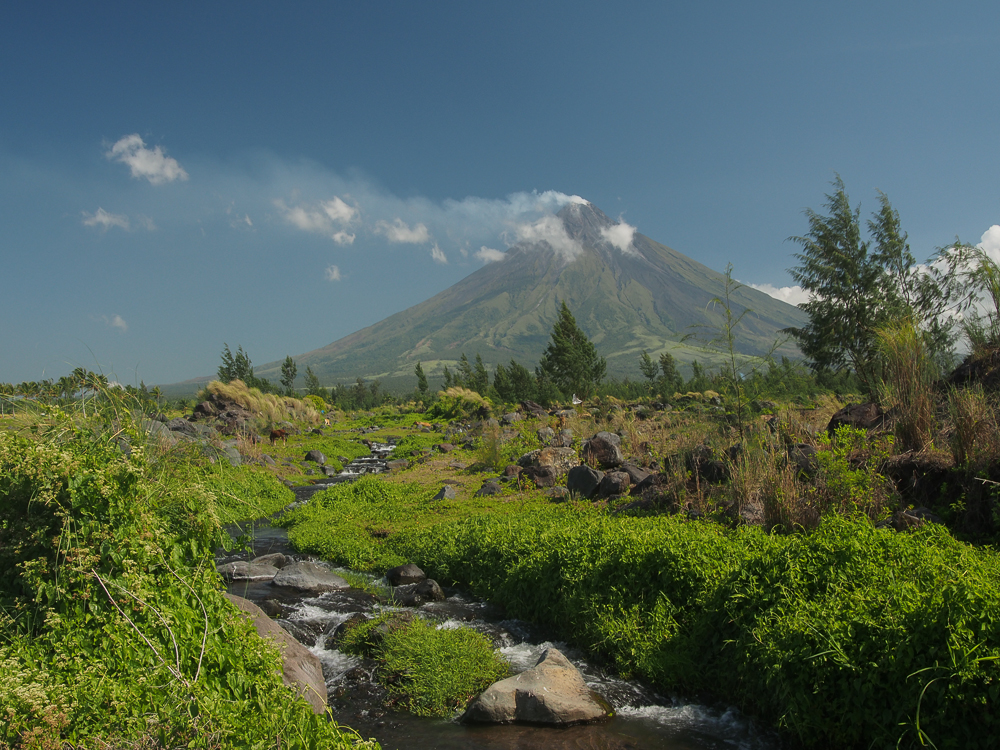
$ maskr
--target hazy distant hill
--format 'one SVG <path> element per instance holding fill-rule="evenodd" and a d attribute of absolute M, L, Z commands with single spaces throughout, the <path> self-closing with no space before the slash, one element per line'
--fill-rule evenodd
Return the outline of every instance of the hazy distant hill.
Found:
<path fill-rule="evenodd" d="M 295 357 L 301 375 L 309 364 L 324 384 L 379 376 L 387 387 L 413 387 L 413 367 L 418 360 L 430 377 L 457 361 L 463 351 L 472 360 L 478 352 L 489 366 L 512 358 L 533 366 L 547 345 L 560 300 L 566 301 L 580 325 L 608 361 L 609 374 L 638 376 L 639 353 L 645 348 L 655 355 L 667 349 L 681 362 L 712 359 L 691 345 L 676 343 L 694 324 L 719 324 L 722 311 L 709 305 L 712 298 L 722 293 L 725 276 L 637 232 L 625 252 L 611 244 L 602 232 L 617 224 L 591 204 L 569 204 L 558 215 L 578 251 L 574 260 L 545 241 L 514 245 L 500 261 L 490 263 L 430 299 L 314 351 Z M 799 309 L 744 286 L 733 297 L 736 311 L 749 307 L 753 312 L 745 317 L 739 331 L 739 350 L 757 355 L 769 350 L 782 328 L 804 324 L 805 316 Z M 278 362 L 257 366 L 257 374 L 278 381 Z M 787 343 L 780 352 L 797 356 L 797 349 Z"/>

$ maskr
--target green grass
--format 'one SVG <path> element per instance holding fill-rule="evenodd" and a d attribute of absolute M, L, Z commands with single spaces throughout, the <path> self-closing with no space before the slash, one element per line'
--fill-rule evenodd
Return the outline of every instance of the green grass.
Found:
<path fill-rule="evenodd" d="M 624 673 L 644 676 L 663 689 L 712 694 L 733 701 L 811 747 L 917 747 L 932 741 L 937 748 L 991 748 L 998 728 L 996 702 L 1000 687 L 1000 561 L 994 551 L 963 545 L 933 523 L 911 534 L 875 529 L 866 518 L 828 517 L 816 532 L 784 536 L 766 534 L 757 527 L 730 531 L 709 522 L 691 522 L 681 517 L 617 518 L 585 505 L 498 502 L 478 510 L 462 500 L 438 509 L 419 488 L 372 479 L 324 496 L 290 517 L 290 537 L 296 545 L 347 564 L 376 569 L 413 561 L 441 583 L 460 585 L 505 607 L 513 615 L 549 626 L 584 649 L 602 654 Z"/>

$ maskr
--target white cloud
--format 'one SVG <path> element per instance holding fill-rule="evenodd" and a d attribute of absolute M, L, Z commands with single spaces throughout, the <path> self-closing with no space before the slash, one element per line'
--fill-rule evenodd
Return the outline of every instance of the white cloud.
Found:
<path fill-rule="evenodd" d="M 443 251 L 440 248 L 435 242 L 431 250 L 431 255 L 434 261 L 443 264 L 447 264 L 448 262 L 447 258 Z"/>
<path fill-rule="evenodd" d="M 126 322 L 120 315 L 116 314 L 109 317 L 107 316 L 101 316 L 101 320 L 110 327 L 117 328 L 123 333 L 127 332 L 128 327 Z"/>
<path fill-rule="evenodd" d="M 188 174 L 174 158 L 166 156 L 161 146 L 148 149 L 139 134 L 130 134 L 118 140 L 105 155 L 109 159 L 128 165 L 134 178 L 146 178 L 151 184 L 158 185 L 177 180 L 188 180 Z"/>
<path fill-rule="evenodd" d="M 305 206 L 298 205 L 289 207 L 281 200 L 274 200 L 274 204 L 282 213 L 286 221 L 301 230 L 327 235 L 338 244 L 353 244 L 356 235 L 345 230 L 359 216 L 359 208 L 349 205 L 336 195 L 331 201 L 320 201 L 317 205 Z"/>
<path fill-rule="evenodd" d="M 518 241 L 529 244 L 546 243 L 559 255 L 568 262 L 575 260 L 583 251 L 582 244 L 568 235 L 563 221 L 558 217 L 549 213 L 531 224 L 522 224 L 515 227 L 515 234 Z"/>
<path fill-rule="evenodd" d="M 112 227 L 118 227 L 126 231 L 130 230 L 130 224 L 129 219 L 126 215 L 110 213 L 99 207 L 97 211 L 92 215 L 85 212 L 81 212 L 84 217 L 82 221 L 83 225 L 93 227 L 100 227 L 102 231 L 106 231 Z"/>
<path fill-rule="evenodd" d="M 329 281 L 341 281 L 341 274 L 337 265 L 331 265 L 326 268 L 325 273 L 325 278 Z"/>
<path fill-rule="evenodd" d="M 323 202 L 320 204 L 325 214 L 333 221 L 345 225 L 349 225 L 358 216 L 359 212 L 358 208 L 351 206 L 345 202 L 338 196 L 334 196 L 332 200 Z"/>
<path fill-rule="evenodd" d="M 479 251 L 475 253 L 475 257 L 487 263 L 501 261 L 506 258 L 506 253 L 502 251 L 488 247 L 484 245 Z"/>
<path fill-rule="evenodd" d="M 381 220 L 376 223 L 374 231 L 386 237 L 388 241 L 393 243 L 422 244 L 430 242 L 430 234 L 425 224 L 419 222 L 412 228 L 401 219 L 396 217 L 391 224 L 385 220 Z"/>
<path fill-rule="evenodd" d="M 807 302 L 812 298 L 811 294 L 798 285 L 793 286 L 777 287 L 771 284 L 766 283 L 764 284 L 746 284 L 750 287 L 765 293 L 774 298 L 785 302 L 792 305 L 798 305 Z"/>
<path fill-rule="evenodd" d="M 634 255 L 639 255 L 638 251 L 634 248 L 633 243 L 636 227 L 630 225 L 620 219 L 618 224 L 611 227 L 602 227 L 600 231 L 605 240 L 625 254 Z"/>
<path fill-rule="evenodd" d="M 989 257 L 1000 264 L 1000 225 L 993 225 L 982 235 L 979 247 L 986 252 Z"/>
<path fill-rule="evenodd" d="M 137 222 L 141 228 L 147 231 L 156 231 L 158 228 L 152 218 L 144 215 L 140 215 L 136 217 Z"/>

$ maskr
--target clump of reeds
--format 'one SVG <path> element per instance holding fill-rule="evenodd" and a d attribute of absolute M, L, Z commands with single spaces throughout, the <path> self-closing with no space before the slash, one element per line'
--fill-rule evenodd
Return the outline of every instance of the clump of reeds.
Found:
<path fill-rule="evenodd" d="M 877 395 L 883 406 L 894 413 L 897 444 L 902 450 L 920 451 L 930 444 L 935 421 L 934 382 L 938 376 L 938 369 L 920 332 L 911 318 L 906 318 L 876 331 L 882 374 L 877 386 Z"/>
<path fill-rule="evenodd" d="M 980 383 L 976 383 L 968 387 L 960 389 L 950 389 L 948 396 L 948 409 L 952 428 L 949 440 L 952 455 L 957 465 L 968 467 L 978 467 L 1000 456 L 1000 425 L 997 420 L 994 406 Z"/>

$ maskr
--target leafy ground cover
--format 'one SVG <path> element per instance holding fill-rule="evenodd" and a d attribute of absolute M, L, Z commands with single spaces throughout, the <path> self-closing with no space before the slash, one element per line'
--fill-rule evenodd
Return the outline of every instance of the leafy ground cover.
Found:
<path fill-rule="evenodd" d="M 316 714 L 281 683 L 279 656 L 223 598 L 211 555 L 221 520 L 265 514 L 287 499 L 287 492 L 274 477 L 247 469 L 198 469 L 163 460 L 148 449 L 128 410 L 109 411 L 86 420 L 54 410 L 21 434 L 0 430 L 0 748 L 121 747 L 353 747 L 357 738 Z"/>

